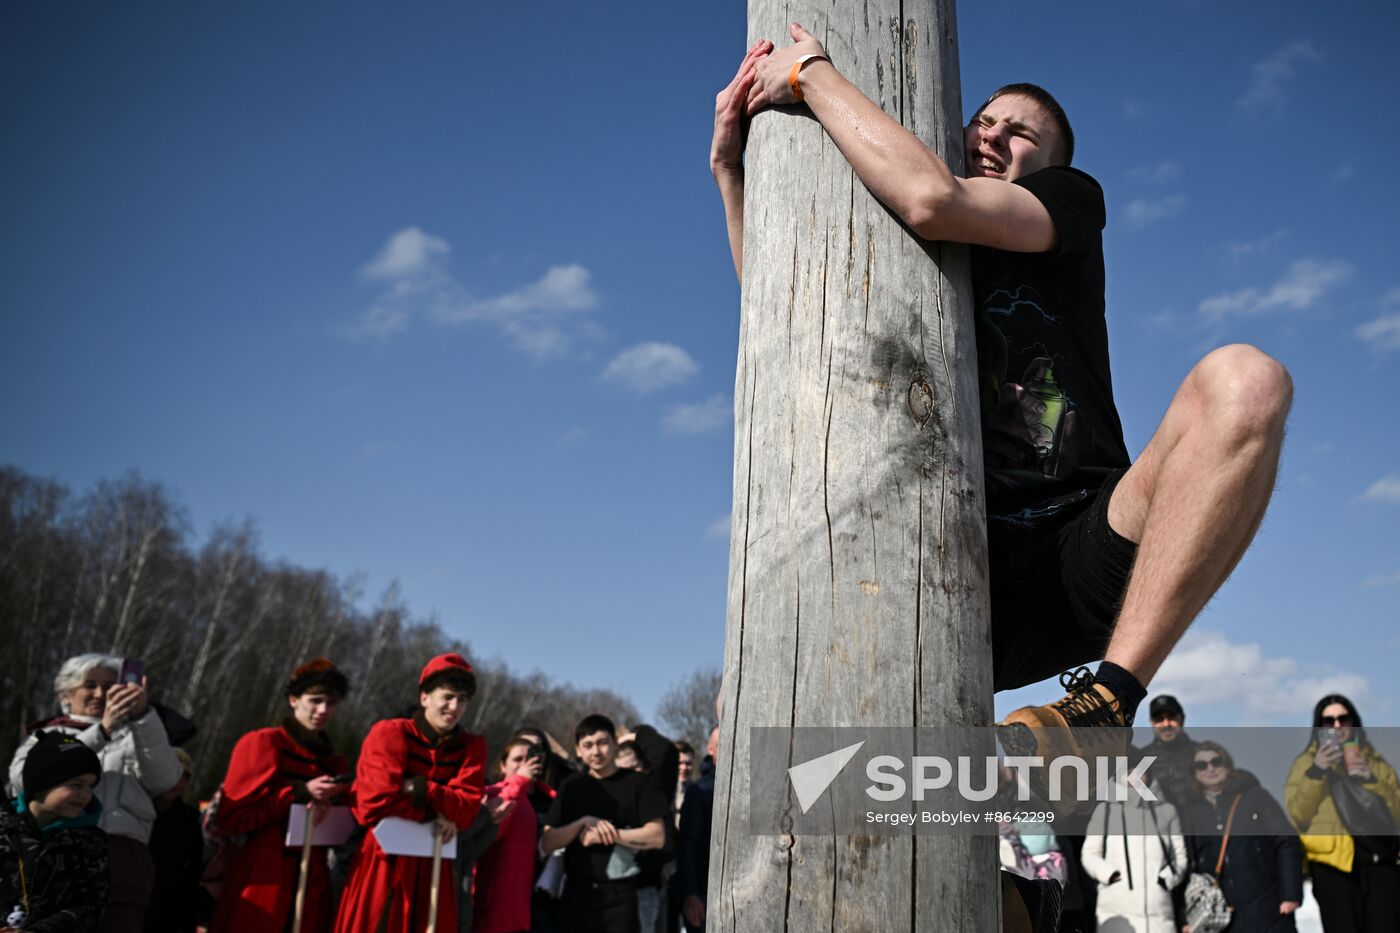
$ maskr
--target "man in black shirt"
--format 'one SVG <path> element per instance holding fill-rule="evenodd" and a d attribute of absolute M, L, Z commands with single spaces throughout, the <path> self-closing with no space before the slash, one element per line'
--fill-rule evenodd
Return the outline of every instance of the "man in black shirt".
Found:
<path fill-rule="evenodd" d="M 583 718 L 576 730 L 576 754 L 588 771 L 563 784 L 545 819 L 540 848 L 547 853 L 565 847 L 564 861 L 567 880 L 560 911 L 565 930 L 575 933 L 639 933 L 636 879 L 640 872 L 635 856 L 636 851 L 663 847 L 668 802 L 644 774 L 616 767 L 616 728 L 611 720 L 598 714 Z"/>
<path fill-rule="evenodd" d="M 1066 750 L 1045 726 L 1130 726 L 1147 684 L 1201 608 L 1223 583 L 1253 538 L 1272 492 L 1292 385 L 1285 368 L 1255 348 L 1239 345 L 1216 349 L 1191 370 L 1146 449 L 1130 463 L 1113 399 L 1105 318 L 1102 232 L 1106 216 L 1101 188 L 1091 176 L 1070 167 L 1075 139 L 1063 110 L 1051 95 L 1033 84 L 1007 85 L 980 107 L 965 130 L 965 178 L 842 76 L 815 37 L 793 23 L 793 45 L 779 51 L 765 39 L 748 52 L 733 81 L 717 97 L 711 164 L 723 200 L 735 266 L 742 276 L 744 126 L 748 117 L 764 107 L 805 103 L 870 191 L 922 239 L 971 243 L 982 397 L 995 688 L 1023 686 L 1096 658 L 1104 659 L 1094 674 L 1083 668 L 1060 677 L 1069 694 L 1052 705 L 1016 710 L 1005 743 L 1013 754 L 1093 753 L 1078 733 Z"/>

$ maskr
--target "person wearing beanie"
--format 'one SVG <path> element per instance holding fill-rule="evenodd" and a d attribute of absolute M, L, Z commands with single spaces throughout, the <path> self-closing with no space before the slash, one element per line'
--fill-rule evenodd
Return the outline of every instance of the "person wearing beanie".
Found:
<path fill-rule="evenodd" d="M 383 720 L 374 725 L 362 746 L 357 768 L 354 812 L 357 822 L 369 828 L 353 863 L 336 918 L 335 933 L 360 933 L 369 929 L 386 933 L 417 933 L 427 926 L 432 881 L 431 858 L 385 854 L 372 830 L 383 819 L 393 817 L 434 824 L 446 848 L 458 831 L 471 826 L 483 802 L 486 755 L 485 738 L 465 732 L 459 725 L 477 685 L 471 665 L 458 653 L 438 655 L 426 664 L 419 678 L 419 709 L 412 717 Z M 459 928 L 451 862 L 444 858 L 440 870 L 436 930 L 451 931 Z"/>
<path fill-rule="evenodd" d="M 317 658 L 293 670 L 285 689 L 289 710 L 279 725 L 244 734 L 233 749 L 214 823 L 221 833 L 246 836 L 243 846 L 237 847 L 209 929 L 214 933 L 286 929 L 292 917 L 300 869 L 298 852 L 284 845 L 290 814 L 296 807 L 310 807 L 316 820 L 332 805 L 350 803 L 354 789 L 342 779 L 349 771 L 348 759 L 335 752 L 325 731 L 350 688 L 347 677 L 326 658 Z M 313 847 L 306 887 L 305 909 L 300 933 L 326 933 L 334 916 L 326 847 Z"/>
<path fill-rule="evenodd" d="M 97 754 L 103 771 L 95 794 L 102 807 L 99 828 L 106 834 L 110 875 L 108 881 L 108 907 L 99 924 L 92 928 L 100 933 L 143 933 L 155 879 L 155 870 L 148 844 L 157 812 L 152 799 L 175 785 L 183 772 L 160 717 L 150 703 L 145 676 L 119 683 L 124 659 L 95 653 L 72 656 L 61 664 L 52 684 L 60 715 L 30 726 L 30 736 L 17 750 L 10 766 L 10 794 L 19 794 L 22 773 L 39 731 L 63 733 L 76 738 Z"/>
<path fill-rule="evenodd" d="M 13 805 L 0 811 L 0 915 L 6 929 L 22 929 L 31 933 L 58 933 L 95 930 L 106 911 L 108 898 L 108 848 L 105 834 L 98 827 L 103 807 L 93 793 L 101 778 L 102 768 L 98 755 L 74 737 L 56 731 L 37 734 L 22 768 L 22 787 Z"/>

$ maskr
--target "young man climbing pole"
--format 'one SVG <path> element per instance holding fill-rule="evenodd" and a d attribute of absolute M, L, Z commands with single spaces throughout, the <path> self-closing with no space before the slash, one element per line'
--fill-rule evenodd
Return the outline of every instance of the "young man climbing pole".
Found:
<path fill-rule="evenodd" d="M 1061 674 L 1068 695 L 1046 706 L 1020 708 L 1006 718 L 1019 754 L 1095 753 L 1090 736 L 1039 727 L 1129 726 L 1152 678 L 1187 627 L 1232 571 L 1256 532 L 1272 492 L 1292 390 L 1285 367 L 1252 346 L 1234 345 L 1213 350 L 1190 371 L 1145 450 L 1134 463 L 1128 456 L 1112 391 L 1105 312 L 1102 231 L 1106 219 L 1102 190 L 1092 177 L 1071 167 L 1075 139 L 1065 112 L 1048 92 L 1029 83 L 1003 86 L 974 114 L 965 131 L 966 178 L 958 177 L 949 165 L 844 78 L 816 38 L 793 23 L 793 44 L 780 50 L 764 39 L 748 52 L 730 84 L 718 94 L 710 164 L 721 193 L 735 266 L 743 278 L 743 149 L 747 120 L 766 106 L 805 104 L 871 192 L 921 238 L 971 244 L 982 405 L 995 690 L 1019 687 L 1101 657 L 1098 669 Z"/>

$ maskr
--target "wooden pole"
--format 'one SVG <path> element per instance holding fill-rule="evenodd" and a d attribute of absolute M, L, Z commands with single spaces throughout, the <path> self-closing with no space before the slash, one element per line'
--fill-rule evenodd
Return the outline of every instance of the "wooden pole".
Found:
<path fill-rule="evenodd" d="M 976 357 L 966 247 L 920 241 L 870 196 L 816 121 L 798 109 L 758 114 L 748 138 L 743 299 L 735 395 L 735 466 L 721 732 L 706 929 L 731 933 L 778 930 L 995 931 L 1000 923 L 995 836 L 752 836 L 748 824 L 750 726 L 925 726 L 991 724 L 993 710 Z M 762 37 L 788 44 L 787 23 L 796 19 L 821 39 L 843 75 L 962 172 L 961 104 L 953 0 L 870 0 L 852 5 L 750 0 L 748 45 Z"/>
<path fill-rule="evenodd" d="M 430 896 L 429 913 L 427 927 L 427 933 L 436 933 L 441 881 L 442 851 L 443 844 L 442 835 L 442 825 L 435 825 Z"/>
<path fill-rule="evenodd" d="M 301 933 L 303 920 L 305 913 L 305 903 L 311 859 L 313 832 L 313 804 L 306 804 L 306 821 L 300 863 L 300 871 L 294 905 L 294 915 L 292 933 Z"/>

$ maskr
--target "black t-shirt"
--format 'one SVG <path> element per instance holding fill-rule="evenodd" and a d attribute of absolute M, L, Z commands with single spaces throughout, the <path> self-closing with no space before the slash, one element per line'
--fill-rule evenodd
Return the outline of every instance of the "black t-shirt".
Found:
<path fill-rule="evenodd" d="M 544 820 L 549 827 L 562 827 L 586 815 L 610 821 L 618 830 L 638 828 L 653 820 L 664 820 L 668 811 L 667 801 L 643 774 L 627 769 L 620 769 L 608 777 L 599 779 L 584 774 L 564 783 Z M 584 846 L 576 839 L 565 850 L 565 871 L 571 879 L 601 881 L 609 879 L 608 867 L 616 846 Z M 627 862 L 635 852 L 619 853 L 621 862 Z"/>
<path fill-rule="evenodd" d="M 1074 168 L 1059 166 L 1042 169 L 1014 182 L 1034 194 L 1048 210 L 1057 231 L 1057 247 L 1045 253 L 1019 253 L 978 246 L 972 250 L 989 519 L 1031 524 L 1098 487 L 1109 472 L 1130 465 L 1112 390 L 1105 311 L 1102 233 L 1106 218 L 1102 190 L 1094 178 Z"/>

